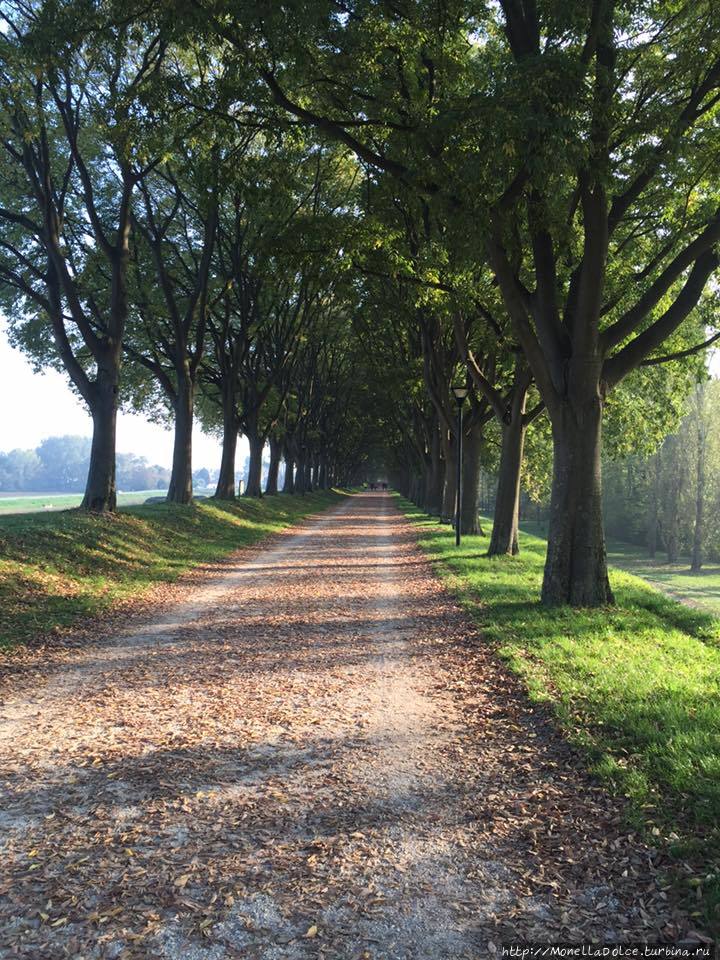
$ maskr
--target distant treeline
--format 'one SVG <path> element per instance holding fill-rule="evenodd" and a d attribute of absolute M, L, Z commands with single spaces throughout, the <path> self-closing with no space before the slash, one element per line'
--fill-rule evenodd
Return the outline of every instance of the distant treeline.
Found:
<path fill-rule="evenodd" d="M 91 444 L 91 438 L 67 435 L 46 438 L 36 449 L 16 449 L 0 454 L 0 491 L 7 492 L 57 491 L 80 492 L 84 490 L 89 468 Z M 163 466 L 149 464 L 146 458 L 132 454 L 118 453 L 116 457 L 117 481 L 118 489 L 130 491 L 137 490 L 167 489 L 171 472 Z"/>
<path fill-rule="evenodd" d="M 649 458 L 631 457 L 606 465 L 604 491 L 606 527 L 608 534 L 622 540 L 646 546 L 651 557 L 662 551 L 670 562 L 689 556 L 692 568 L 699 570 L 705 560 L 720 561 L 720 381 L 712 381 L 699 386 L 688 402 L 687 411 L 677 432 L 667 437 L 655 454 Z"/>

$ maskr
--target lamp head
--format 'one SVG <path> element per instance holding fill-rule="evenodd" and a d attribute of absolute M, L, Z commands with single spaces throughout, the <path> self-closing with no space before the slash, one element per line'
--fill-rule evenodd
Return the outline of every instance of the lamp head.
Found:
<path fill-rule="evenodd" d="M 458 405 L 462 405 L 468 394 L 470 390 L 464 385 L 459 385 L 453 385 L 451 389 L 454 396 L 458 404 Z"/>

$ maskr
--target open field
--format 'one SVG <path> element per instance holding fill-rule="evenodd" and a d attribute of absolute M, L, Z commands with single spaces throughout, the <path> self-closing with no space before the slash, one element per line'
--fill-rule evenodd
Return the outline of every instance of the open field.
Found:
<path fill-rule="evenodd" d="M 118 515 L 99 516 L 74 511 L 0 518 L 0 648 L 30 641 L 52 630 L 69 627 L 81 617 L 99 614 L 116 602 L 139 595 L 153 583 L 172 580 L 196 565 L 216 561 L 234 550 L 253 543 L 336 501 L 340 495 L 331 492 L 296 496 L 278 496 L 232 502 L 205 500 L 184 508 L 164 503 L 124 508 Z"/>
<path fill-rule="evenodd" d="M 12 494 L 0 494 L 0 516 L 8 514 L 21 514 L 39 512 L 47 512 L 75 508 L 81 504 L 83 494 L 77 493 L 44 493 L 22 494 L 10 493 Z M 164 496 L 166 491 L 156 489 L 143 491 L 122 492 L 118 494 L 118 505 L 126 506 L 144 503 L 147 498 L 157 496 Z"/>
<path fill-rule="evenodd" d="M 717 928 L 720 890 L 720 622 L 703 611 L 676 603 L 633 575 L 613 568 L 610 575 L 618 606 L 608 610 L 544 609 L 538 601 L 546 543 L 523 530 L 519 558 L 486 558 L 487 538 L 467 536 L 457 550 L 451 532 L 405 501 L 404 510 L 416 522 L 423 549 L 481 627 L 486 638 L 525 680 L 533 697 L 551 705 L 564 731 L 586 750 L 592 770 L 629 799 L 632 819 L 651 839 L 666 844 L 681 864 L 681 874 L 701 905 L 705 921 Z"/>

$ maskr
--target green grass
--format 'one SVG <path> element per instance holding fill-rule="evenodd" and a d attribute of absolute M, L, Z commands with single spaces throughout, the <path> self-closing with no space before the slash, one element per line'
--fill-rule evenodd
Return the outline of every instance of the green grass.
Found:
<path fill-rule="evenodd" d="M 198 501 L 191 506 L 176 506 L 163 503 L 125 508 L 113 516 L 94 516 L 78 511 L 0 517 L 0 649 L 8 649 L 47 632 L 71 627 L 80 617 L 100 615 L 117 602 L 141 594 L 155 582 L 173 580 L 192 567 L 221 558 L 236 549 L 254 542 L 336 502 L 342 495 L 336 492 L 294 496 L 278 496 L 229 503 L 211 500 Z"/>
<path fill-rule="evenodd" d="M 36 494 L 22 494 L 6 496 L 0 496 L 0 515 L 55 511 L 79 507 L 82 501 L 83 495 L 79 493 L 75 494 L 59 493 L 40 493 Z M 164 496 L 167 491 L 157 490 L 135 491 L 118 494 L 118 506 L 125 506 L 143 503 L 148 497 Z"/>
<path fill-rule="evenodd" d="M 657 842 L 666 841 L 672 854 L 689 860 L 695 869 L 693 896 L 699 888 L 706 923 L 717 931 L 720 927 L 720 622 L 703 611 L 678 604 L 633 575 L 617 570 L 610 571 L 618 605 L 602 610 L 545 609 L 538 602 L 546 542 L 526 532 L 521 533 L 521 555 L 516 558 L 487 558 L 487 538 L 467 536 L 457 550 L 450 531 L 403 501 L 403 508 L 417 525 L 422 548 L 482 628 L 485 637 L 524 679 L 533 698 L 551 704 L 564 732 L 585 750 L 591 770 L 628 798 L 631 820 Z"/>

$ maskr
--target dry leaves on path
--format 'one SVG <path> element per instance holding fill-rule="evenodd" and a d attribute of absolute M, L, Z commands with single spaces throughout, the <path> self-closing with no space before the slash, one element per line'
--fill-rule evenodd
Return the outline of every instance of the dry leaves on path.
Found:
<path fill-rule="evenodd" d="M 684 927 L 658 877 L 657 855 L 625 832 L 617 804 L 584 776 L 572 752 L 483 643 L 419 554 L 412 529 L 385 495 L 351 497 L 345 505 L 224 564 L 218 572 L 172 590 L 172 602 L 122 625 L 115 620 L 98 641 L 66 652 L 48 668 L 29 654 L 0 709 L 4 777 L 0 821 L 5 837 L 0 885 L 0 941 L 3 956 L 22 958 L 298 958 L 475 958 L 510 940 L 662 939 L 674 937 Z"/>

